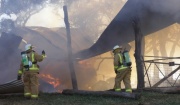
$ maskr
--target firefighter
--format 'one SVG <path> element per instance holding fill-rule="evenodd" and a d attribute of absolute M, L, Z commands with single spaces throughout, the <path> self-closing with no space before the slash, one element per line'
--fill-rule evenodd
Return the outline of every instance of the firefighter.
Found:
<path fill-rule="evenodd" d="M 27 44 L 25 47 L 25 51 L 23 52 L 21 52 L 22 60 L 21 59 L 20 69 L 18 71 L 18 78 L 16 79 L 21 80 L 22 75 L 23 75 L 24 91 L 24 96 L 25 98 L 38 99 L 38 95 L 39 91 L 38 89 L 39 85 L 38 77 L 39 71 L 39 64 L 38 66 L 37 62 L 40 62 L 46 57 L 44 49 L 42 52 L 42 55 L 40 55 L 33 50 L 32 51 L 33 46 L 31 44 Z"/>
<path fill-rule="evenodd" d="M 132 89 L 130 84 L 131 68 L 129 64 L 128 67 L 125 63 L 124 59 L 125 59 L 122 52 L 122 46 L 120 46 L 116 45 L 116 47 L 115 45 L 113 49 L 114 57 L 114 69 L 116 74 L 115 81 L 114 90 L 120 92 L 121 90 L 121 81 L 123 80 L 125 87 L 125 91 L 131 93 L 132 93 Z"/>

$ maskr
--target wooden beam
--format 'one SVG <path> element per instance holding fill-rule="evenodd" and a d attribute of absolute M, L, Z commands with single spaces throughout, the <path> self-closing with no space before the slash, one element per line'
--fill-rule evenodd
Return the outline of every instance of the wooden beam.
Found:
<path fill-rule="evenodd" d="M 142 57 L 142 47 L 143 35 L 141 31 L 140 25 L 140 21 L 138 17 L 136 17 L 132 19 L 132 23 L 134 31 L 135 37 L 135 54 L 134 54 L 136 62 L 137 75 L 138 83 L 137 88 L 138 90 L 142 90 L 144 87 L 144 72 L 143 65 L 142 60 L 143 62 Z"/>
<path fill-rule="evenodd" d="M 158 87 L 156 88 L 145 88 L 144 91 L 157 92 L 164 93 L 175 94 L 179 94 L 180 92 L 180 87 Z"/>
<path fill-rule="evenodd" d="M 154 62 L 153 60 L 151 61 L 143 61 L 149 63 L 161 64 L 165 64 L 169 65 L 169 63 L 159 62 Z M 176 63 L 173 64 L 176 65 L 180 65 L 180 64 Z"/>
<path fill-rule="evenodd" d="M 64 21 L 66 26 L 67 38 L 67 42 L 68 56 L 68 61 L 70 70 L 71 76 L 72 85 L 73 89 L 78 89 L 76 76 L 74 68 L 73 59 L 72 54 L 71 39 L 70 31 L 70 27 L 69 23 L 68 18 L 67 6 L 63 6 L 64 14 Z"/>
<path fill-rule="evenodd" d="M 158 58 L 171 59 L 180 59 L 180 57 L 170 57 L 158 56 L 143 56 L 145 57 L 149 57 Z"/>
<path fill-rule="evenodd" d="M 134 93 L 121 92 L 109 91 L 92 91 L 78 90 L 76 90 L 66 89 L 62 91 L 62 94 L 67 95 L 76 95 L 74 94 L 79 95 L 89 95 L 104 96 L 111 96 L 124 98 L 137 99 L 138 99 L 142 96 L 140 94 Z"/>

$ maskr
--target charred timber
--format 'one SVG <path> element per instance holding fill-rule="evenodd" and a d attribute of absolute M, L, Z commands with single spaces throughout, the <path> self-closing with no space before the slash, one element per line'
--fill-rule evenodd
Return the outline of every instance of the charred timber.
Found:
<path fill-rule="evenodd" d="M 131 20 L 133 20 L 132 23 L 134 31 L 135 37 L 135 54 L 134 54 L 136 62 L 137 75 L 138 83 L 137 88 L 138 90 L 142 90 L 144 87 L 144 72 L 142 60 L 142 45 L 143 35 L 141 31 L 140 24 L 140 22 L 139 17 L 134 18 Z"/>
<path fill-rule="evenodd" d="M 62 94 L 67 95 L 88 95 L 103 96 L 108 96 L 119 97 L 123 98 L 136 99 L 140 99 L 141 95 L 136 93 L 132 93 L 122 92 L 106 91 L 93 91 L 79 90 L 66 89 L 62 91 Z"/>
<path fill-rule="evenodd" d="M 180 87 L 159 87 L 155 88 L 145 88 L 144 91 L 158 92 L 161 93 L 174 94 L 180 94 Z"/>
<path fill-rule="evenodd" d="M 70 70 L 71 76 L 72 85 L 73 89 L 78 89 L 77 81 L 75 72 L 74 67 L 73 61 L 72 52 L 71 40 L 70 27 L 68 19 L 68 15 L 67 6 L 63 6 L 64 14 L 64 21 L 66 26 L 67 38 L 67 42 L 68 56 L 68 61 Z"/>

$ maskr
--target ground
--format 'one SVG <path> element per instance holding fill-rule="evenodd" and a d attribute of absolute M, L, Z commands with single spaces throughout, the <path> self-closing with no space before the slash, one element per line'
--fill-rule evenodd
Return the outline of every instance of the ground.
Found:
<path fill-rule="evenodd" d="M 90 96 L 70 95 L 54 94 L 42 93 L 40 94 L 40 98 L 37 100 L 32 100 L 24 99 L 23 95 L 0 95 L 0 105 L 180 105 L 180 95 L 178 94 L 166 94 L 150 92 L 143 92 L 142 95 L 141 99 L 137 100 L 129 99 L 114 97 L 110 97 L 94 96 Z"/>

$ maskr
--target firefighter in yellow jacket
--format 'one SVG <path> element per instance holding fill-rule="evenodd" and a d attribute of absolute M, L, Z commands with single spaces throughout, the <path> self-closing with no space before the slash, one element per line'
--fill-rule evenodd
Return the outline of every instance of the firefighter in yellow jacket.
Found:
<path fill-rule="evenodd" d="M 131 68 L 131 67 L 124 64 L 124 57 L 122 51 L 122 46 L 120 46 L 116 45 L 116 47 L 115 45 L 113 49 L 114 57 L 114 69 L 116 74 L 115 81 L 114 90 L 117 91 L 121 91 L 121 81 L 123 80 L 125 87 L 125 91 L 131 93 L 132 93 L 132 89 L 130 84 Z"/>
<path fill-rule="evenodd" d="M 41 62 L 45 57 L 45 52 L 43 49 L 42 54 L 42 55 L 37 54 L 33 49 L 32 51 L 33 46 L 31 44 L 27 44 L 25 47 L 25 49 L 26 51 L 21 52 L 22 59 L 21 61 L 20 68 L 18 72 L 18 80 L 21 80 L 21 76 L 23 75 L 24 88 L 24 97 L 28 98 L 37 99 L 38 97 L 38 93 L 39 93 L 38 89 L 39 85 L 38 79 L 39 69 L 39 64 L 38 66 L 37 62 Z"/>

